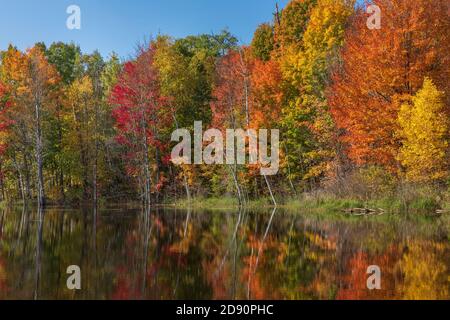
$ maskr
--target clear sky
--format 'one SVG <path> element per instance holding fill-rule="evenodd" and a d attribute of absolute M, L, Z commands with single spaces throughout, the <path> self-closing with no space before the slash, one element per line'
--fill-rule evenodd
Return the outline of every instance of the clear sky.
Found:
<path fill-rule="evenodd" d="M 49 44 L 56 41 L 73 42 L 79 44 L 83 52 L 87 53 L 97 49 L 105 56 L 114 51 L 124 58 L 133 52 L 136 43 L 157 34 L 168 34 L 175 37 L 181 37 L 192 34 L 209 33 L 217 33 L 227 27 L 244 45 L 250 42 L 255 29 L 260 23 L 272 20 L 276 2 L 282 9 L 289 0 L 105 0 L 0 0 L 0 50 L 5 50 L 10 42 L 20 49 L 25 49 L 40 41 Z M 69 5 L 78 5 L 81 9 L 81 30 L 69 30 L 66 26 L 66 21 L 68 17 L 66 10 Z"/>

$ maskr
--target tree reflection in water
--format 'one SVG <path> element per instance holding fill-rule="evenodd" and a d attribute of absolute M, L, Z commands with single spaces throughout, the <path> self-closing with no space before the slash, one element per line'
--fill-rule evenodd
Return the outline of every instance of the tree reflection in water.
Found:
<path fill-rule="evenodd" d="M 30 208 L 11 208 L 0 210 L 0 299 L 256 299 L 449 299 L 448 265 L 449 260 L 448 225 L 439 219 L 406 219 L 388 216 L 365 218 L 343 218 L 331 213 L 325 216 L 309 212 L 292 214 L 281 209 L 265 212 L 254 212 L 243 209 L 237 212 L 217 211 L 212 212 L 168 209 L 159 209 L 148 211 L 118 206 L 103 210 L 51 208 L 42 213 Z M 71 265 L 80 265 L 82 275 L 82 291 L 69 291 L 66 286 L 66 268 Z M 379 265 L 382 272 L 382 290 L 368 290 L 366 269 L 370 265 Z"/>

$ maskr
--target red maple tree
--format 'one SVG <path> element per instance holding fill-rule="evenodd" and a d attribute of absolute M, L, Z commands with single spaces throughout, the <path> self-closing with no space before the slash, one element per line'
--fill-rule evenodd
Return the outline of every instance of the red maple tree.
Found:
<path fill-rule="evenodd" d="M 160 174 L 161 167 L 167 151 L 167 144 L 163 142 L 161 134 L 162 128 L 166 127 L 169 121 L 168 98 L 161 95 L 157 69 L 154 65 L 155 48 L 151 45 L 147 48 L 140 48 L 136 59 L 125 64 L 122 72 L 119 76 L 117 83 L 112 90 L 109 101 L 115 106 L 113 113 L 118 133 L 116 138 L 119 143 L 126 146 L 127 152 L 125 156 L 127 163 L 127 173 L 142 180 L 146 188 L 144 192 L 147 194 L 151 191 L 150 186 L 151 167 L 155 168 L 156 176 L 155 188 L 159 189 L 163 180 Z M 155 166 L 151 166 L 150 157 L 154 160 Z"/>

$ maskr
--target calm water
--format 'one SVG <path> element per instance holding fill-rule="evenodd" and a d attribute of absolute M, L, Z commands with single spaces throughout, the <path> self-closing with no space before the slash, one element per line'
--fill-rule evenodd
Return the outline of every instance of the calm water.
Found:
<path fill-rule="evenodd" d="M 389 216 L 376 217 L 342 218 L 340 214 L 320 215 L 312 213 L 287 213 L 282 210 L 262 212 L 198 211 L 159 209 L 146 214 L 139 210 L 118 207 L 99 211 L 95 220 L 93 210 L 48 209 L 42 220 L 36 211 L 18 208 L 0 210 L 0 299 L 449 299 L 449 277 L 450 247 L 448 239 L 449 227 L 442 218 L 409 219 Z M 78 291 L 68 291 L 66 268 L 71 265 L 80 265 L 82 289 Z M 366 286 L 367 268 L 370 264 L 381 267 L 381 290 L 369 291 Z"/>

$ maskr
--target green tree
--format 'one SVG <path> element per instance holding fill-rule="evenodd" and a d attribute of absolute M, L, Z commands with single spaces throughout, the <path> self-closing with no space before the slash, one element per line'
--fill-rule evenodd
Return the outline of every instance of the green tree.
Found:
<path fill-rule="evenodd" d="M 277 23 L 275 29 L 275 34 L 277 43 L 283 51 L 290 46 L 298 46 L 302 44 L 303 36 L 304 32 L 305 32 L 309 22 L 311 11 L 316 4 L 318 0 L 291 0 L 281 13 L 280 24 Z"/>
<path fill-rule="evenodd" d="M 63 138 L 67 131 L 64 127 L 64 96 L 60 96 L 53 112 L 47 115 L 48 120 L 45 132 L 46 138 L 48 142 L 48 148 L 46 158 L 46 168 L 55 179 L 58 185 L 57 190 L 50 190 L 50 196 L 57 197 L 64 202 L 65 196 L 66 167 L 68 169 L 69 161 L 64 150 Z M 80 70 L 80 58 L 82 55 L 80 47 L 72 43 L 68 44 L 61 42 L 57 42 L 52 44 L 49 48 L 44 51 L 48 61 L 56 68 L 61 78 L 60 89 L 63 91 L 75 81 Z"/>
<path fill-rule="evenodd" d="M 282 110 L 282 124 L 284 128 L 283 144 L 285 153 L 284 169 L 291 180 L 301 179 L 317 181 L 326 174 L 330 174 L 336 166 L 333 162 L 336 156 L 337 150 L 334 138 L 334 124 L 329 109 L 325 93 L 325 89 L 329 83 L 331 70 L 334 65 L 339 59 L 339 49 L 342 47 L 347 20 L 353 11 L 352 4 L 343 0 L 319 0 L 308 10 L 303 10 L 305 15 L 301 20 L 298 15 L 296 21 L 302 25 L 306 22 L 302 36 L 297 45 L 293 45 L 286 49 L 281 57 L 281 63 L 285 87 L 286 102 Z M 301 30 L 292 26 L 293 30 Z M 307 4 L 302 2 L 303 6 Z"/>
<path fill-rule="evenodd" d="M 49 62 L 55 66 L 64 84 L 70 84 L 74 81 L 77 76 L 77 64 L 80 56 L 82 55 L 80 47 L 73 43 L 67 44 L 62 42 L 58 42 L 52 44 L 45 52 L 46 55 Z"/>
<path fill-rule="evenodd" d="M 253 52 L 254 56 L 264 61 L 270 61 L 271 54 L 274 48 L 274 30 L 272 25 L 265 23 L 259 26 L 255 32 L 253 38 L 251 45 Z"/>

